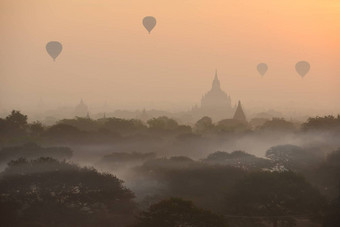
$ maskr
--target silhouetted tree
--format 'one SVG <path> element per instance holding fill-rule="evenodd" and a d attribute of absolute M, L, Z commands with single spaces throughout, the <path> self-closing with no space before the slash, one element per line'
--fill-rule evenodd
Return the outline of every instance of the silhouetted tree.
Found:
<path fill-rule="evenodd" d="M 323 193 L 333 199 L 340 195 L 340 148 L 339 148 L 328 155 L 325 161 L 317 168 L 312 172 L 311 177 L 310 177 L 313 182 L 314 183 L 319 186 Z"/>
<path fill-rule="evenodd" d="M 324 199 L 321 195 L 318 190 L 313 187 L 302 177 L 297 175 L 292 172 L 256 172 L 248 175 L 237 183 L 227 194 L 226 205 L 226 212 L 236 215 L 253 216 L 263 216 L 267 217 L 267 220 L 272 220 L 273 226 L 278 226 L 278 222 L 291 222 L 294 217 L 290 218 L 284 217 L 298 215 L 310 217 L 311 215 L 318 216 L 320 211 L 325 203 Z"/>
<path fill-rule="evenodd" d="M 275 163 L 281 165 L 290 170 L 297 172 L 304 172 L 307 170 L 314 168 L 321 163 L 321 157 L 320 157 L 315 154 L 311 152 L 309 152 L 298 146 L 287 144 L 285 145 L 280 145 L 272 147 L 268 150 L 266 152 L 266 157 L 270 159 Z"/>
<path fill-rule="evenodd" d="M 214 125 L 211 118 L 206 116 L 204 117 L 203 117 L 195 123 L 195 131 L 199 132 L 197 133 L 202 133 L 211 132 L 213 130 L 214 126 Z"/>
<path fill-rule="evenodd" d="M 22 159 L 10 162 L 5 170 L 0 176 L 0 210 L 2 218 L 1 222 L 5 226 L 117 226 L 125 226 L 133 220 L 133 214 L 135 206 L 132 200 L 134 196 L 132 192 L 122 186 L 122 182 L 111 174 L 101 173 L 91 168 L 81 168 L 75 165 L 64 162 L 60 162 L 50 158 L 40 158 L 40 159 L 29 161 Z"/>
<path fill-rule="evenodd" d="M 305 130 L 317 130 L 330 131 L 334 131 L 340 132 L 340 115 L 339 115 L 336 117 L 330 115 L 328 116 L 321 117 L 309 118 L 302 126 L 302 128 Z"/>
<path fill-rule="evenodd" d="M 250 125 L 246 122 L 233 119 L 226 119 L 219 121 L 216 126 L 217 131 L 220 132 L 234 133 L 245 132 L 249 130 L 250 130 Z"/>
<path fill-rule="evenodd" d="M 217 212 L 221 211 L 223 199 L 227 189 L 237 182 L 239 178 L 244 176 L 246 172 L 239 168 L 235 168 L 230 166 L 214 165 L 195 161 L 187 157 L 180 156 L 167 159 L 153 159 L 147 161 L 140 167 L 136 168 L 136 173 L 139 174 L 145 178 L 157 182 L 162 185 L 166 185 L 166 187 L 162 189 L 161 193 L 166 196 L 173 196 L 191 200 L 200 206 L 207 209 Z"/>
<path fill-rule="evenodd" d="M 151 129 L 160 130 L 173 130 L 177 129 L 178 125 L 178 123 L 174 120 L 165 116 L 160 116 L 162 117 L 154 118 L 153 118 L 147 121 L 147 123 Z"/>
<path fill-rule="evenodd" d="M 27 124 L 27 116 L 20 113 L 20 111 L 13 110 L 10 115 L 8 115 L 5 119 L 0 121 L 0 135 L 1 133 L 3 137 L 9 138 L 22 137 L 26 134 Z"/>
<path fill-rule="evenodd" d="M 191 201 L 187 201 L 179 198 L 173 198 L 161 201 L 155 204 L 150 206 L 148 210 L 141 213 L 138 218 L 139 222 L 135 227 L 177 227 L 184 226 L 207 227 L 223 227 L 227 225 L 222 216 L 213 213 L 207 210 L 201 209 L 195 206 Z"/>
<path fill-rule="evenodd" d="M 34 122 L 30 124 L 29 125 L 29 129 L 32 134 L 36 136 L 38 136 L 42 135 L 42 134 L 44 131 L 44 127 L 41 122 L 37 121 Z"/>
<path fill-rule="evenodd" d="M 325 212 L 325 214 L 323 222 L 323 227 L 336 227 L 340 226 L 340 187 L 340 181 L 339 183 L 339 193 L 338 198 L 334 199 L 336 200 L 331 201 L 330 205 L 327 208 Z"/>
<path fill-rule="evenodd" d="M 255 118 L 251 119 L 249 123 L 254 127 L 252 128 L 256 128 L 254 129 L 261 127 L 264 123 L 268 121 L 270 119 L 264 118 Z"/>
<path fill-rule="evenodd" d="M 79 140 L 80 139 L 85 139 L 81 137 L 86 133 L 80 131 L 80 130 L 73 126 L 65 124 L 57 124 L 52 126 L 45 131 L 44 135 L 48 137 L 52 140 L 59 141 L 70 141 L 74 142 Z"/>
<path fill-rule="evenodd" d="M 0 119 L 0 143 L 2 139 L 3 139 L 7 132 L 7 124 L 6 120 L 5 120 L 1 118 Z"/>
<path fill-rule="evenodd" d="M 19 112 L 21 111 L 12 110 L 11 114 L 10 115 L 6 117 L 6 121 L 12 126 L 19 129 L 25 129 L 27 125 L 27 115 L 24 115 Z"/>
<path fill-rule="evenodd" d="M 77 117 L 74 119 L 64 119 L 58 122 L 58 124 L 63 124 L 72 126 L 82 131 L 94 131 L 98 129 L 100 125 L 99 123 L 94 120 L 90 119 L 92 118 L 82 117 Z"/>
<path fill-rule="evenodd" d="M 261 158 L 259 158 L 253 155 L 247 153 L 243 151 L 234 151 L 231 153 L 219 151 L 213 153 L 208 155 L 208 157 L 203 161 L 210 163 L 218 164 L 227 165 L 244 169 L 252 170 L 257 169 L 259 170 L 265 168 L 270 168 L 274 165 L 269 160 Z"/>
<path fill-rule="evenodd" d="M 279 131 L 284 131 L 284 132 L 288 131 L 292 131 L 296 130 L 296 129 L 295 125 L 291 122 L 284 120 L 286 119 L 280 118 L 273 118 L 272 120 L 268 121 L 267 121 L 259 128 L 262 130 Z"/>
<path fill-rule="evenodd" d="M 104 122 L 104 127 L 108 129 L 113 132 L 124 133 L 135 133 L 141 130 L 147 129 L 146 128 L 146 127 L 141 120 L 133 119 L 125 120 L 127 119 L 113 118 L 106 118 Z"/>

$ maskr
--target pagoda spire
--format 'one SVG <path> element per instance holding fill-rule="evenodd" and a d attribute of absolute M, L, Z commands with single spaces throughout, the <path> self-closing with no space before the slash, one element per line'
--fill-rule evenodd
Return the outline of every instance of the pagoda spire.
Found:
<path fill-rule="evenodd" d="M 217 70 L 216 68 L 215 75 L 212 85 L 212 90 L 214 90 L 218 89 L 219 91 L 220 87 L 220 82 L 217 75 Z"/>
<path fill-rule="evenodd" d="M 238 105 L 234 115 L 233 118 L 234 120 L 238 120 L 244 122 L 246 122 L 246 117 L 245 115 L 240 101 L 238 101 Z"/>

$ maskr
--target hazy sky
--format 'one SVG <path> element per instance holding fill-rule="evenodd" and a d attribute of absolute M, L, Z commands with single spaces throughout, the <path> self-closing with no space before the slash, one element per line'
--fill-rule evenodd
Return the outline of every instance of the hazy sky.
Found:
<path fill-rule="evenodd" d="M 340 113 L 340 1 L 334 0 L 199 0 L 16 0 L 0 0 L 0 111 L 5 109 L 35 107 L 41 98 L 46 105 L 76 105 L 82 97 L 90 108 L 101 106 L 106 102 L 111 108 L 158 108 L 176 110 L 180 109 L 184 110 L 199 102 L 202 95 L 210 89 L 216 67 L 222 87 L 232 98 L 233 103 L 240 99 L 246 108 L 274 108 L 282 111 L 287 109 L 304 112 L 308 110 L 312 113 L 318 112 Z M 44 48 L 46 43 L 51 40 L 63 43 L 63 51 L 54 63 Z M 302 79 L 295 71 L 294 64 L 302 59 L 311 63 L 311 71 Z M 141 23 L 144 16 L 154 16 L 157 20 L 157 24 L 150 36 Z M 261 77 L 256 70 L 256 65 L 261 62 L 267 63 L 269 68 L 265 76 Z"/>

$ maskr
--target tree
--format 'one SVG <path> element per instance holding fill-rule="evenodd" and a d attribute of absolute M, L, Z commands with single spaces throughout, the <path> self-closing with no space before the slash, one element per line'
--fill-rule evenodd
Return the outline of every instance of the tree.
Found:
<path fill-rule="evenodd" d="M 65 140 L 70 140 L 79 139 L 86 133 L 81 132 L 80 130 L 73 126 L 65 124 L 56 124 L 47 129 L 45 133 L 43 134 L 50 138 L 54 140 L 60 140 L 58 139 Z"/>
<path fill-rule="evenodd" d="M 339 217 L 340 211 L 340 194 L 339 196 L 336 200 L 332 201 L 331 202 L 329 206 L 327 207 L 325 216 L 323 222 L 323 227 L 336 227 L 340 226 L 340 215 Z M 340 191 L 340 183 L 339 185 L 339 193 Z"/>
<path fill-rule="evenodd" d="M 2 139 L 3 139 L 7 132 L 7 124 L 6 120 L 5 120 L 1 118 L 0 119 L 0 143 Z"/>
<path fill-rule="evenodd" d="M 170 199 L 161 201 L 157 203 L 150 206 L 148 210 L 141 213 L 138 218 L 139 221 L 136 227 L 179 227 L 183 226 L 208 227 L 222 227 L 227 225 L 223 217 L 213 213 L 207 210 L 201 209 L 195 206 L 191 201 L 187 201 L 179 198 L 170 198 Z"/>
<path fill-rule="evenodd" d="M 313 182 L 314 183 L 319 186 L 323 193 L 332 199 L 337 198 L 340 194 L 340 148 L 329 154 L 324 162 L 317 168 L 316 167 L 313 173 L 312 171 L 311 178 Z"/>
<path fill-rule="evenodd" d="M 178 197 L 190 200 L 199 206 L 203 208 L 211 210 L 214 212 L 219 212 L 223 211 L 223 199 L 227 189 L 231 188 L 236 182 L 247 173 L 242 169 L 224 165 L 214 165 L 205 162 L 195 161 L 187 157 L 177 157 L 158 159 L 152 159 L 147 161 L 141 166 L 135 169 L 137 174 L 142 178 L 154 182 L 158 182 L 158 185 L 164 185 L 167 187 L 159 187 L 159 191 L 157 193 L 167 197 Z"/>
<path fill-rule="evenodd" d="M 8 226 L 20 226 L 24 225 L 39 226 L 125 226 L 133 221 L 133 213 L 135 209 L 135 205 L 132 200 L 134 196 L 133 193 L 122 185 L 122 181 L 110 174 L 97 172 L 94 168 L 82 168 L 75 165 L 49 158 L 40 158 L 35 160 L 29 161 L 25 159 L 20 159 L 10 162 L 8 166 L 0 176 L 0 210 L 2 218 L 2 224 Z"/>
<path fill-rule="evenodd" d="M 214 125 L 211 118 L 206 116 L 204 117 L 203 117 L 195 123 L 195 130 L 200 133 L 203 133 L 211 131 L 214 127 Z"/>
<path fill-rule="evenodd" d="M 322 117 L 309 118 L 302 126 L 303 129 L 308 131 L 309 130 L 319 130 L 330 131 L 334 130 L 335 131 L 340 132 L 340 115 L 339 115 L 336 117 L 335 117 L 331 115 Z"/>
<path fill-rule="evenodd" d="M 321 163 L 321 157 L 317 156 L 314 152 L 309 152 L 298 146 L 294 145 L 287 144 L 285 145 L 280 145 L 272 147 L 266 151 L 266 157 L 270 159 L 275 163 L 279 165 L 281 165 L 290 170 L 298 172 L 305 172 L 305 170 L 312 168 Z"/>
<path fill-rule="evenodd" d="M 221 132 L 227 132 L 232 133 L 245 132 L 249 130 L 250 130 L 250 125 L 246 122 L 241 121 L 233 119 L 226 119 L 219 121 L 217 124 L 216 129 Z"/>
<path fill-rule="evenodd" d="M 234 151 L 231 153 L 219 151 L 213 153 L 208 155 L 206 159 L 204 159 L 205 162 L 217 164 L 227 165 L 236 167 L 244 169 L 252 169 L 252 170 L 256 169 L 271 168 L 272 164 L 270 160 L 265 159 L 256 157 L 256 156 L 249 154 L 243 151 Z"/>
<path fill-rule="evenodd" d="M 128 120 L 119 118 L 109 118 L 104 120 L 104 128 L 106 128 L 113 132 L 124 133 L 129 133 L 139 131 L 145 129 L 146 127 L 141 120 L 131 119 Z"/>
<path fill-rule="evenodd" d="M 321 195 L 318 190 L 313 187 L 302 177 L 297 175 L 292 172 L 256 172 L 249 174 L 241 180 L 227 193 L 226 200 L 226 209 L 229 214 L 249 216 L 265 216 L 267 220 L 271 220 L 273 226 L 277 226 L 279 221 L 283 222 L 292 220 L 289 216 L 294 217 L 295 215 L 308 216 L 312 215 L 317 216 L 325 203 L 324 199 Z"/>
<path fill-rule="evenodd" d="M 286 119 L 280 118 L 273 118 L 273 119 L 264 123 L 260 128 L 262 130 L 282 131 L 285 132 L 293 131 L 296 129 L 294 124 L 291 122 L 284 120 Z"/>
<path fill-rule="evenodd" d="M 154 118 L 153 118 L 147 121 L 147 123 L 151 129 L 160 130 L 173 130 L 177 129 L 178 125 L 178 123 L 174 120 L 165 116 L 160 116 L 162 117 Z"/>
<path fill-rule="evenodd" d="M 41 122 L 37 121 L 34 122 L 30 124 L 29 123 L 29 128 L 32 134 L 35 135 L 39 136 L 44 132 L 44 128 Z"/>
<path fill-rule="evenodd" d="M 21 111 L 12 110 L 11 114 L 6 117 L 6 121 L 12 126 L 19 129 L 24 129 L 27 125 L 27 115 L 24 115 L 19 112 Z"/>
<path fill-rule="evenodd" d="M 72 126 L 82 131 L 93 131 L 97 130 L 99 125 L 96 121 L 86 117 L 82 118 L 83 117 L 77 117 L 74 119 L 64 119 L 58 122 L 58 124 L 63 124 Z"/>
<path fill-rule="evenodd" d="M 4 119 L 6 120 L 0 120 L 0 134 L 4 137 L 11 140 L 13 139 L 16 140 L 16 138 L 21 138 L 26 135 L 27 121 L 27 116 L 20 113 L 20 111 L 13 110 L 10 115 L 9 115 Z"/>

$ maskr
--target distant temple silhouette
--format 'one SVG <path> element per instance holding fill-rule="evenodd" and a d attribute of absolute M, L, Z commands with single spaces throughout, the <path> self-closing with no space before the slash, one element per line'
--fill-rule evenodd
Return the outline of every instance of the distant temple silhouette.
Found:
<path fill-rule="evenodd" d="M 88 107 L 87 106 L 83 101 L 83 99 L 81 99 L 80 103 L 76 106 L 75 111 L 75 116 L 78 117 L 89 117 Z"/>
<path fill-rule="evenodd" d="M 246 122 L 246 120 L 247 122 L 246 117 L 242 108 L 241 102 L 239 100 L 237 108 L 233 117 L 234 120 L 237 120 L 242 122 Z"/>
<path fill-rule="evenodd" d="M 214 122 L 227 119 L 234 122 L 236 121 L 241 122 L 247 122 L 246 116 L 244 112 L 240 101 L 238 101 L 238 105 L 233 105 L 231 99 L 230 95 L 229 95 L 221 89 L 220 81 L 218 78 L 217 72 L 216 70 L 211 89 L 207 93 L 202 96 L 200 106 L 194 106 L 191 110 L 187 112 L 175 113 L 170 113 L 162 111 L 153 110 L 147 111 L 144 109 L 141 111 L 134 112 L 128 111 L 115 111 L 114 116 L 122 118 L 137 118 L 143 121 L 147 121 L 153 117 L 162 116 L 166 115 L 171 117 L 175 117 L 184 121 L 195 122 L 205 116 L 210 117 Z M 90 118 L 88 107 L 84 102 L 82 98 L 79 104 L 75 108 L 74 112 L 74 116 L 79 117 L 85 117 Z M 106 117 L 104 111 L 104 118 Z"/>
<path fill-rule="evenodd" d="M 216 70 L 214 79 L 212 84 L 212 88 L 202 97 L 201 102 L 201 106 L 199 107 L 195 106 L 192 110 L 195 116 L 199 115 L 200 117 L 207 116 L 211 117 L 214 121 L 218 121 L 224 119 L 229 119 L 234 118 L 232 119 L 243 121 L 247 121 L 244 113 L 240 101 L 237 108 L 232 106 L 231 99 L 230 95 L 229 95 L 221 89 L 220 82 L 218 78 L 217 72 Z"/>

